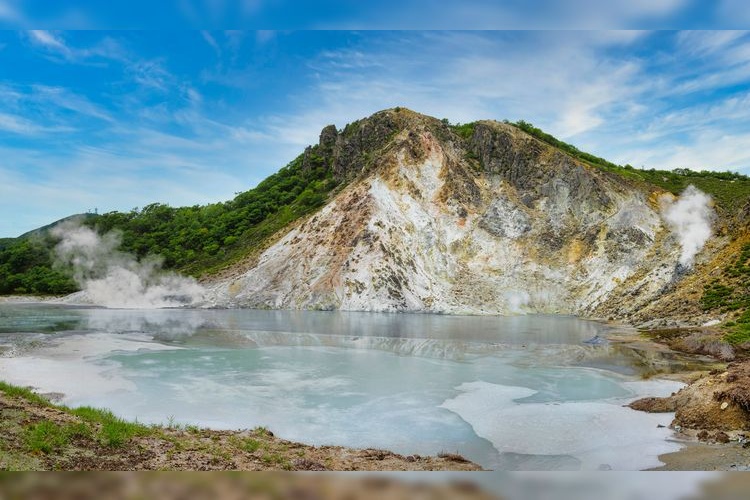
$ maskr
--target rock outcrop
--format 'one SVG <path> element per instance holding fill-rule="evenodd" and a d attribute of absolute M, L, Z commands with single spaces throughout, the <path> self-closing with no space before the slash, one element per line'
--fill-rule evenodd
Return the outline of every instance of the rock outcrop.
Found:
<path fill-rule="evenodd" d="M 344 186 L 319 212 L 292 228 L 243 267 L 234 268 L 229 278 L 210 284 L 210 305 L 236 307 L 364 310 L 369 311 L 419 311 L 461 314 L 564 313 L 623 318 L 635 315 L 670 290 L 678 279 L 679 244 L 660 216 L 658 199 L 662 192 L 656 187 L 632 183 L 621 177 L 586 164 L 508 124 L 490 121 L 477 122 L 469 136 L 459 136 L 442 121 L 399 108 L 383 111 L 338 130 L 333 125 L 322 130 L 317 150 Z"/>

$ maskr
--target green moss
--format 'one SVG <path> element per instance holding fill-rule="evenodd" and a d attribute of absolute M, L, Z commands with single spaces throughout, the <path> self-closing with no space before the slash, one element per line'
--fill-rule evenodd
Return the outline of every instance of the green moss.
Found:
<path fill-rule="evenodd" d="M 722 284 L 716 280 L 710 284 L 704 286 L 704 291 L 701 300 L 701 304 L 704 310 L 709 310 L 729 306 L 732 302 L 735 288 Z"/>

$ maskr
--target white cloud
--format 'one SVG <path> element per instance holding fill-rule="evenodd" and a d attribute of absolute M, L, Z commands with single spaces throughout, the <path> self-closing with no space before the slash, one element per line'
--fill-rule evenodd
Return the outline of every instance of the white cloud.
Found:
<path fill-rule="evenodd" d="M 689 30 L 680 32 L 677 36 L 677 42 L 682 50 L 690 54 L 699 55 L 710 55 L 726 48 L 747 35 L 744 31 L 733 30 L 711 31 L 697 31 Z"/>
<path fill-rule="evenodd" d="M 40 127 L 25 118 L 4 113 L 0 113 L 0 130 L 21 134 L 34 134 L 40 131 Z"/>
<path fill-rule="evenodd" d="M 661 141 L 657 144 L 651 143 L 641 147 L 628 150 L 626 156 L 633 165 L 660 168 L 658 169 L 690 168 L 696 170 L 740 170 L 746 173 L 750 173 L 750 132 L 729 133 L 720 128 L 707 128 L 690 135 L 689 141 L 681 141 L 673 139 Z"/>
<path fill-rule="evenodd" d="M 269 128 L 278 136 L 301 144 L 314 143 L 321 126 L 335 121 L 339 126 L 381 109 L 401 105 L 429 114 L 462 122 L 487 118 L 532 120 L 564 138 L 589 130 L 605 122 L 613 112 L 622 113 L 623 102 L 629 102 L 644 87 L 639 81 L 642 69 L 638 61 L 630 58 L 620 60 L 603 57 L 600 47 L 641 38 L 643 33 L 621 37 L 596 34 L 536 33 L 530 34 L 428 33 L 384 36 L 372 47 L 359 46 L 338 51 L 326 50 L 308 64 L 319 75 L 317 85 L 304 95 L 294 96 L 299 103 L 313 103 L 310 110 L 303 104 L 297 116 L 280 116 L 268 121 Z"/>
<path fill-rule="evenodd" d="M 31 94 L 29 98 L 37 101 L 43 103 L 72 111 L 76 113 L 96 118 L 110 122 L 115 121 L 109 112 L 105 110 L 100 106 L 93 103 L 86 97 L 76 94 L 65 88 L 42 85 L 33 85 Z"/>
<path fill-rule="evenodd" d="M 74 130 L 72 127 L 62 126 L 52 126 L 40 124 L 21 116 L 0 112 L 0 130 L 21 135 L 37 135 L 45 133 L 70 132 Z"/>
<path fill-rule="evenodd" d="M 70 56 L 71 52 L 69 48 L 65 44 L 60 37 L 49 31 L 43 30 L 29 30 L 28 34 L 31 41 L 46 48 L 57 51 L 66 56 Z"/>
<path fill-rule="evenodd" d="M 53 133 L 60 134 L 70 134 L 94 126 L 100 126 L 101 122 L 90 124 L 91 118 L 108 122 L 115 121 L 110 112 L 87 98 L 64 88 L 42 85 L 32 85 L 31 86 L 0 84 L 0 129 L 20 135 L 36 135 Z"/>
<path fill-rule="evenodd" d="M 206 42 L 210 46 L 213 48 L 217 55 L 217 56 L 221 56 L 221 48 L 216 40 L 209 31 L 203 29 L 200 33 L 202 37 Z"/>
<path fill-rule="evenodd" d="M 129 70 L 133 81 L 145 87 L 149 87 L 164 91 L 171 87 L 172 76 L 162 65 L 159 61 L 149 60 L 145 60 L 136 62 L 130 65 Z"/>

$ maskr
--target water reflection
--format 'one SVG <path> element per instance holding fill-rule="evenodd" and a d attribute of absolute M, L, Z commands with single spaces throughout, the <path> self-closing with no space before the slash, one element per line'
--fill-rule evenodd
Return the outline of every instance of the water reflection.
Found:
<path fill-rule="evenodd" d="M 29 338 L 42 344 L 12 358 L 0 359 L 3 377 L 66 395 L 65 404 L 104 406 L 123 416 L 147 422 L 163 422 L 172 414 L 182 422 L 237 429 L 264 424 L 286 438 L 310 443 L 385 448 L 404 453 L 434 454 L 443 451 L 458 451 L 485 466 L 498 469 L 565 469 L 609 467 L 627 469 L 658 466 L 657 453 L 673 451 L 679 446 L 667 440 L 670 416 L 646 414 L 623 408 L 623 404 L 637 395 L 658 395 L 675 389 L 672 383 L 645 384 L 632 378 L 642 366 L 658 364 L 612 343 L 583 343 L 594 336 L 607 337 L 613 329 L 607 325 L 563 316 L 472 317 L 408 314 L 233 310 L 119 310 L 2 305 L 3 342 Z"/>

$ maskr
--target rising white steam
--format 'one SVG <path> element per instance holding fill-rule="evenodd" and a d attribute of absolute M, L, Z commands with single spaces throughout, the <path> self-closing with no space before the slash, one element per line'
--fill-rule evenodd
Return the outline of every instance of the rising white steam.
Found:
<path fill-rule="evenodd" d="M 514 290 L 507 290 L 504 294 L 507 306 L 507 312 L 511 314 L 523 314 L 526 312 L 526 308 L 529 304 L 530 300 L 530 296 L 528 292 L 521 290 L 522 291 Z"/>
<path fill-rule="evenodd" d="M 677 236 L 681 247 L 680 264 L 685 267 L 692 267 L 695 257 L 709 239 L 712 233 L 712 222 L 716 215 L 711 207 L 711 197 L 690 184 L 677 199 L 669 195 L 664 195 L 660 198 L 662 217 Z"/>
<path fill-rule="evenodd" d="M 120 235 L 114 231 L 100 236 L 89 228 L 72 222 L 62 224 L 52 229 L 52 234 L 62 239 L 55 249 L 59 262 L 73 268 L 74 278 L 83 291 L 87 301 L 97 305 L 113 308 L 156 308 L 185 306 L 199 302 L 203 297 L 204 289 L 193 279 L 162 270 L 162 259 L 157 257 L 147 257 L 138 261 L 133 255 L 117 250 L 120 244 Z"/>

